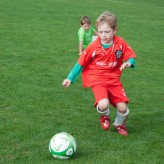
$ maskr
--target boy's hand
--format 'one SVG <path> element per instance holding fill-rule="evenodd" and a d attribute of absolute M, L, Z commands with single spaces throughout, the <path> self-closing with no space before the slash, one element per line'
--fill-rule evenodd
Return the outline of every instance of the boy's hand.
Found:
<path fill-rule="evenodd" d="M 121 70 L 119 71 L 121 71 L 126 68 L 131 67 L 131 63 L 128 62 L 124 62 L 126 63 L 123 63 L 119 69 Z"/>
<path fill-rule="evenodd" d="M 71 80 L 67 79 L 65 79 L 62 84 L 64 87 L 68 87 L 71 83 Z"/>

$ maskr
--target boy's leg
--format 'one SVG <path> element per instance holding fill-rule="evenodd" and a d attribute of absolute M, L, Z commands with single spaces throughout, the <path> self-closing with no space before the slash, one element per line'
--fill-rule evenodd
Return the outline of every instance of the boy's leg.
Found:
<path fill-rule="evenodd" d="M 117 112 L 114 124 L 113 124 L 115 127 L 118 133 L 124 136 L 127 136 L 128 134 L 128 132 L 125 126 L 125 123 L 128 117 L 129 113 L 129 109 L 127 107 L 126 103 L 117 103 L 116 105 L 118 110 L 117 111 Z"/>
<path fill-rule="evenodd" d="M 104 130 L 108 130 L 110 126 L 110 122 L 109 115 L 110 114 L 109 110 L 109 106 L 108 91 L 105 86 L 93 86 L 92 89 L 92 91 L 94 95 L 96 101 L 95 102 L 95 107 L 96 107 L 98 112 L 100 115 L 100 123 L 102 127 Z"/>
<path fill-rule="evenodd" d="M 114 107 L 118 108 L 117 109 L 116 119 L 115 120 L 114 125 L 118 133 L 122 135 L 127 136 L 128 134 L 128 132 L 125 126 L 125 121 L 126 121 L 128 117 L 129 111 L 127 107 L 127 104 L 129 101 L 128 97 L 127 97 L 123 87 L 124 86 L 121 85 L 117 86 L 110 86 L 109 89 L 110 96 L 109 94 L 110 102 L 113 106 Z"/>
<path fill-rule="evenodd" d="M 97 110 L 100 115 L 100 123 L 102 127 L 104 130 L 108 130 L 110 127 L 110 122 L 109 113 L 110 115 L 109 106 L 109 100 L 107 99 L 103 99 L 99 101 L 97 106 Z"/>

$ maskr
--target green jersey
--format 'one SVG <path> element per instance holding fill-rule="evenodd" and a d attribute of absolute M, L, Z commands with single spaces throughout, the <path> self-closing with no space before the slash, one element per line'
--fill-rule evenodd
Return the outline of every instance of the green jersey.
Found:
<path fill-rule="evenodd" d="M 79 43 L 80 41 L 83 42 L 83 49 L 85 49 L 92 41 L 92 37 L 94 33 L 95 29 L 91 26 L 89 29 L 90 30 L 85 31 L 87 30 L 85 30 L 81 27 L 78 32 L 78 33 Z"/>

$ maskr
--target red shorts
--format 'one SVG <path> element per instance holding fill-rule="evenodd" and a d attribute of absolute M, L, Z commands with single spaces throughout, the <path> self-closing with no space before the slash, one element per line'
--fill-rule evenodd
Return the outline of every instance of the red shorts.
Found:
<path fill-rule="evenodd" d="M 105 99 L 105 98 L 109 99 L 110 104 L 114 107 L 116 107 L 116 104 L 119 103 L 123 102 L 128 103 L 129 101 L 129 100 L 125 93 L 124 89 L 122 85 L 117 86 L 109 85 L 110 86 L 106 85 L 94 85 L 96 86 L 92 86 L 92 91 L 94 95 L 95 99 L 95 105 L 94 103 L 95 107 L 96 107 L 96 106 L 100 100 Z"/>

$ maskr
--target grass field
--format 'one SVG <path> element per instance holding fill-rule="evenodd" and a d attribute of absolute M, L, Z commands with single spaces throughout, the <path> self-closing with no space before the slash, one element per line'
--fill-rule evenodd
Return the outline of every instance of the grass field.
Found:
<path fill-rule="evenodd" d="M 164 0 L 96 0 L 92 1 L 84 0 L 11 0 L 0 0 L 0 164 L 46 164 L 61 163 L 84 164 L 160 164 L 164 163 L 164 137 L 163 133 L 164 117 L 164 65 L 163 67 L 164 55 Z M 64 79 L 75 64 L 78 57 L 78 45 L 77 32 L 79 28 L 79 20 L 82 15 L 88 15 L 91 17 L 93 26 L 95 27 L 95 20 L 105 9 L 113 12 L 117 15 L 118 21 L 118 35 L 122 36 L 133 48 L 137 55 L 137 65 L 135 69 L 129 69 L 125 70 L 122 77 L 122 81 L 126 90 L 127 94 L 131 101 L 129 107 L 131 110 L 127 125 L 129 132 L 129 137 L 118 136 L 113 127 L 108 131 L 103 131 L 99 124 L 99 116 L 93 107 L 94 99 L 90 89 L 82 89 L 80 77 L 76 83 L 67 89 L 63 88 L 61 84 Z M 53 135 L 62 131 L 68 132 L 73 135 L 77 142 L 77 152 L 75 157 L 66 161 L 55 160 L 50 154 L 48 150 L 49 141 Z M 111 120 L 115 118 L 116 110 L 111 107 Z"/>

